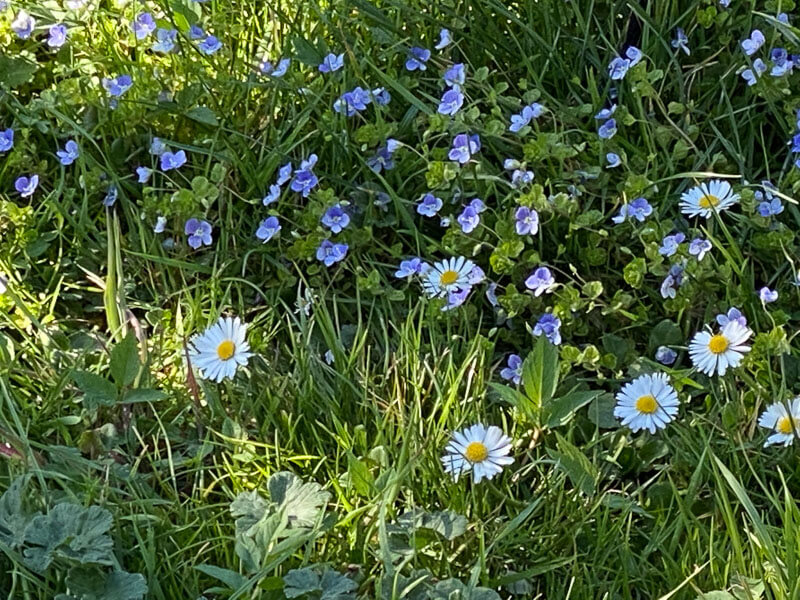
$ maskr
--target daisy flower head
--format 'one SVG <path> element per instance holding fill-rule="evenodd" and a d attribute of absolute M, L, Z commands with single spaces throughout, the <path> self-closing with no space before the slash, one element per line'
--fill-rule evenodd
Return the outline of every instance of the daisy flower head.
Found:
<path fill-rule="evenodd" d="M 679 205 L 682 213 L 691 217 L 701 216 L 707 219 L 715 212 L 720 212 L 729 208 L 739 201 L 739 195 L 733 192 L 731 185 L 727 181 L 713 180 L 708 182 L 704 182 L 683 193 Z"/>
<path fill-rule="evenodd" d="M 774 432 L 765 441 L 764 446 L 779 444 L 786 446 L 791 445 L 800 435 L 800 397 L 796 397 L 788 406 L 782 402 L 774 403 L 767 407 L 760 417 L 758 422 L 759 426 L 770 429 Z"/>
<path fill-rule="evenodd" d="M 444 297 L 455 290 L 470 287 L 470 277 L 475 266 L 473 262 L 460 256 L 437 262 L 424 274 L 422 283 L 424 292 L 430 297 Z"/>
<path fill-rule="evenodd" d="M 744 354 L 750 351 L 750 347 L 746 343 L 753 332 L 736 320 L 730 320 L 720 328 L 719 332 L 715 334 L 708 330 L 697 332 L 690 342 L 689 352 L 693 365 L 701 372 L 710 376 L 715 374 L 724 375 L 729 367 L 735 368 L 741 363 Z"/>
<path fill-rule="evenodd" d="M 218 321 L 202 333 L 194 336 L 191 341 L 190 348 L 190 356 L 193 363 L 201 372 L 202 377 L 219 383 L 225 379 L 233 377 L 238 367 L 246 365 L 252 354 L 246 338 L 246 332 L 247 326 L 241 322 L 239 318 L 220 317 Z"/>
<path fill-rule="evenodd" d="M 623 425 L 629 427 L 634 433 L 645 428 L 652 434 L 663 428 L 674 419 L 678 411 L 678 398 L 677 393 L 670 383 L 667 375 L 662 373 L 643 375 L 625 385 L 616 396 L 617 403 L 614 410 L 614 416 L 620 419 Z"/>
<path fill-rule="evenodd" d="M 445 454 L 441 459 L 446 472 L 452 475 L 456 482 L 462 474 L 472 471 L 473 483 L 478 483 L 483 479 L 491 479 L 496 475 L 501 472 L 503 467 L 513 463 L 514 459 L 509 456 L 512 441 L 498 426 L 491 426 L 487 427 L 481 424 L 477 424 L 459 431 L 455 432 L 445 449 Z"/>

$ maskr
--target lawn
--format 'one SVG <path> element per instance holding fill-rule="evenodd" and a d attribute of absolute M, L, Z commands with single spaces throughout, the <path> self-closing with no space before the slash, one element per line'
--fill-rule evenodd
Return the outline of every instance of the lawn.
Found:
<path fill-rule="evenodd" d="M 800 211 L 794 198 L 800 179 L 800 17 L 792 0 L 642 0 L 638 2 L 579 0 L 14 0 L 0 3 L 0 593 L 25 600 L 321 599 L 437 600 L 580 599 L 800 600 Z"/>

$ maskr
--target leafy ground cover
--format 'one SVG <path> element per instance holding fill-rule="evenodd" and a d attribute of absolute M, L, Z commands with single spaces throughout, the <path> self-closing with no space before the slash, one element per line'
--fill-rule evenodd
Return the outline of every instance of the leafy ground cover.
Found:
<path fill-rule="evenodd" d="M 794 2 L 689 1 L 631 2 L 466 0 L 196 1 L 49 0 L 0 3 L 0 589 L 11 599 L 267 598 L 382 599 L 630 598 L 791 599 L 800 597 L 800 471 L 796 444 L 800 418 L 798 212 L 800 101 L 794 68 L 800 48 Z"/>

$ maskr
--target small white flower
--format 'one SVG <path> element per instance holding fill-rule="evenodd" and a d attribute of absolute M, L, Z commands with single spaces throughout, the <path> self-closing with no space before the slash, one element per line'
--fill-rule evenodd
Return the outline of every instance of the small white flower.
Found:
<path fill-rule="evenodd" d="M 429 297 L 444 297 L 450 292 L 470 286 L 470 276 L 475 266 L 473 262 L 463 257 L 454 257 L 434 264 L 425 274 L 422 283 L 423 289 Z"/>
<path fill-rule="evenodd" d="M 644 429 L 648 430 L 651 434 L 664 427 L 676 417 L 679 403 L 677 393 L 670 383 L 666 374 L 660 373 L 651 375 L 643 375 L 625 385 L 616 396 L 617 402 L 614 411 L 614 416 L 620 419 L 623 425 L 628 427 L 634 432 Z"/>
<path fill-rule="evenodd" d="M 241 322 L 239 318 L 220 317 L 218 321 L 202 333 L 195 336 L 191 339 L 190 354 L 192 362 L 201 371 L 202 377 L 217 382 L 233 377 L 238 367 L 246 365 L 252 354 L 246 338 L 246 332 L 247 326 Z"/>
<path fill-rule="evenodd" d="M 776 444 L 782 444 L 788 447 L 800 434 L 800 396 L 791 401 L 787 411 L 787 405 L 781 402 L 775 403 L 767 407 L 760 417 L 758 423 L 762 427 L 773 430 L 773 434 L 769 436 L 765 442 L 764 446 Z"/>
<path fill-rule="evenodd" d="M 689 353 L 694 366 L 701 372 L 709 376 L 715 374 L 724 375 L 729 367 L 735 368 L 741 363 L 744 354 L 750 351 L 750 347 L 745 343 L 752 334 L 751 330 L 734 319 L 723 325 L 718 334 L 714 334 L 710 331 L 701 331 L 696 333 L 689 345 Z"/>
<path fill-rule="evenodd" d="M 720 212 L 729 208 L 738 202 L 740 196 L 734 193 L 731 186 L 727 181 L 713 180 L 694 187 L 683 193 L 679 205 L 682 213 L 690 217 L 701 216 L 708 219 L 715 212 Z"/>
<path fill-rule="evenodd" d="M 497 426 L 486 427 L 480 423 L 455 433 L 446 447 L 445 454 L 441 459 L 446 472 L 452 475 L 456 482 L 461 474 L 472 471 L 473 483 L 478 483 L 483 479 L 491 479 L 497 474 L 501 472 L 503 467 L 513 463 L 514 459 L 509 456 L 512 440 Z"/>

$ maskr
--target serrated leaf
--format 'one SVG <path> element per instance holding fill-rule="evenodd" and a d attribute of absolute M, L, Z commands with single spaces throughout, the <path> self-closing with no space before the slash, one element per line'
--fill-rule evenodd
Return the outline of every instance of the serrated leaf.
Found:
<path fill-rule="evenodd" d="M 464 534 L 468 524 L 467 518 L 452 511 L 446 510 L 434 512 L 426 512 L 420 509 L 414 509 L 403 514 L 397 519 L 397 523 L 409 534 L 418 529 L 427 529 L 435 532 L 448 540 L 452 540 Z"/>
<path fill-rule="evenodd" d="M 522 381 L 526 394 L 535 407 L 540 408 L 552 398 L 558 385 L 558 352 L 556 347 L 547 340 L 545 336 L 539 336 L 533 350 L 525 359 L 523 364 Z"/>
<path fill-rule="evenodd" d="M 280 472 L 271 476 L 267 482 L 271 500 L 286 511 L 289 527 L 311 527 L 316 524 L 330 496 L 328 492 L 323 491 L 320 485 L 313 482 L 305 483 L 292 473 L 288 472 Z"/>
<path fill-rule="evenodd" d="M 284 585 L 284 595 L 288 598 L 296 598 L 311 593 L 321 591 L 320 578 L 316 571 L 311 566 L 299 569 L 292 569 L 283 577 Z"/>
<path fill-rule="evenodd" d="M 358 494 L 365 497 L 370 495 L 374 488 L 374 477 L 365 463 L 357 458 L 350 452 L 348 455 L 348 473 L 350 477 L 350 481 Z"/>
<path fill-rule="evenodd" d="M 215 127 L 219 125 L 219 122 L 216 113 L 208 107 L 198 106 L 186 111 L 185 115 L 189 118 L 200 123 Z"/>
<path fill-rule="evenodd" d="M 115 345 L 111 351 L 110 364 L 111 375 L 118 386 L 128 386 L 133 382 L 139 372 L 140 366 L 138 351 L 138 344 L 134 333 L 130 332 L 122 341 Z"/>
<path fill-rule="evenodd" d="M 72 377 L 76 384 L 84 393 L 84 403 L 88 409 L 93 410 L 100 406 L 111 406 L 116 402 L 117 396 L 117 388 L 112 382 L 98 375 L 85 371 L 72 371 Z"/>
<path fill-rule="evenodd" d="M 25 531 L 32 519 L 40 514 L 29 515 L 25 512 L 22 500 L 22 494 L 28 483 L 29 475 L 24 475 L 15 479 L 0 498 L 0 540 L 14 550 L 23 544 Z"/>
<path fill-rule="evenodd" d="M 614 414 L 614 410 L 616 402 L 613 395 L 607 393 L 601 395 L 593 400 L 589 405 L 588 410 L 588 414 L 589 420 L 601 429 L 609 429 L 616 428 L 619 424 Z"/>
<path fill-rule="evenodd" d="M 141 574 L 122 571 L 116 571 L 104 572 L 96 567 L 82 566 L 71 568 L 66 577 L 66 583 L 70 593 L 84 600 L 140 600 L 144 597 L 148 590 L 145 579 Z"/>
<path fill-rule="evenodd" d="M 14 88 L 29 82 L 38 69 L 37 63 L 21 57 L 12 57 L 6 54 L 0 54 L 0 84 L 10 88 Z"/>
<path fill-rule="evenodd" d="M 547 427 L 552 428 L 558 427 L 568 423 L 578 410 L 599 396 L 603 392 L 597 391 L 571 391 L 565 395 L 550 401 L 545 406 L 546 423 Z"/>
<path fill-rule="evenodd" d="M 556 466 L 564 472 L 575 487 L 585 494 L 590 496 L 594 494 L 596 488 L 597 470 L 583 453 L 561 435 L 557 434 L 558 451 L 550 449 L 547 450 L 550 457 L 556 461 Z"/>

